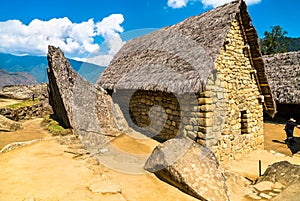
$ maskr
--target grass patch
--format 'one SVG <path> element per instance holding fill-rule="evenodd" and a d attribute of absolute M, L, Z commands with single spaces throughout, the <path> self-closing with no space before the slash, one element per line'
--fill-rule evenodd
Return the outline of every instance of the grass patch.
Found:
<path fill-rule="evenodd" d="M 38 99 L 34 99 L 34 101 L 30 100 L 32 101 L 26 100 L 28 101 L 24 101 L 17 103 L 5 106 L 7 108 L 15 110 L 23 107 L 30 107 L 37 103 L 39 103 L 39 100 Z"/>
<path fill-rule="evenodd" d="M 56 136 L 63 136 L 67 135 L 72 134 L 72 130 L 70 129 L 66 129 L 60 125 L 58 121 L 56 121 L 54 115 L 46 115 L 42 123 L 43 125 L 46 129 L 48 131 L 53 135 Z"/>

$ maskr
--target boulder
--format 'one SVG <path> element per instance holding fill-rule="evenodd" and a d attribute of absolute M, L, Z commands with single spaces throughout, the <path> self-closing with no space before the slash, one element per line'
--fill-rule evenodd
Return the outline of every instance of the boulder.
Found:
<path fill-rule="evenodd" d="M 0 115 L 0 131 L 4 131 L 9 132 L 15 131 L 21 129 L 22 129 L 22 125 L 19 123 L 9 119 L 4 116 Z"/>
<path fill-rule="evenodd" d="M 52 107 L 55 114 L 65 128 L 73 128 L 76 135 L 78 135 L 81 140 L 86 147 L 92 153 L 97 152 L 113 137 L 119 134 L 111 111 L 113 103 L 111 97 L 101 87 L 97 88 L 78 74 L 76 72 L 71 66 L 60 49 L 52 46 L 48 46 L 48 56 L 47 54 L 49 68 L 47 70 L 49 81 L 49 102 Z"/>
<path fill-rule="evenodd" d="M 285 200 L 287 199 L 293 201 L 299 200 L 300 186 L 300 165 L 291 164 L 290 162 L 286 161 L 281 161 L 273 164 L 269 166 L 261 177 L 259 177 L 254 187 L 262 198 L 268 199 L 272 196 L 274 201 Z M 261 192 L 263 191 L 269 194 L 267 197 L 261 196 L 266 194 Z"/>
<path fill-rule="evenodd" d="M 144 169 L 155 174 L 158 177 L 164 181 L 201 200 L 217 201 L 221 200 L 224 201 L 229 200 L 225 178 L 222 172 L 219 168 L 218 162 L 214 154 L 207 148 L 191 140 L 182 138 L 180 139 L 171 139 L 157 146 L 148 159 L 145 164 Z"/>
<path fill-rule="evenodd" d="M 264 181 L 268 181 L 274 183 L 274 185 L 277 181 L 286 187 L 290 185 L 295 183 L 295 182 L 299 181 L 300 169 L 300 165 L 291 164 L 290 162 L 286 161 L 279 161 L 281 162 L 277 162 L 269 166 L 261 177 L 259 178 L 258 179 L 256 183 L 258 184 Z"/>

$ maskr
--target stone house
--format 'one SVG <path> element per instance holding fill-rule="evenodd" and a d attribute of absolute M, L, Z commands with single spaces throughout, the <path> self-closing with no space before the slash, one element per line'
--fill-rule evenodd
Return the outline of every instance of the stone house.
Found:
<path fill-rule="evenodd" d="M 267 55 L 263 56 L 264 62 L 266 67 L 266 71 L 273 94 L 274 98 L 276 102 L 278 112 L 275 117 L 291 118 L 292 117 L 300 121 L 300 51 L 296 52 L 292 52 L 282 53 L 271 55 Z"/>
<path fill-rule="evenodd" d="M 259 48 L 256 29 L 252 26 L 245 1 L 238 0 L 219 7 L 195 17 L 191 17 L 175 25 L 166 27 L 138 38 L 128 41 L 120 50 L 100 77 L 97 84 L 105 89 L 112 95 L 114 102 L 118 103 L 130 126 L 161 142 L 176 137 L 188 137 L 210 148 L 216 155 L 220 161 L 231 159 L 240 154 L 246 153 L 254 149 L 263 148 L 264 137 L 263 132 L 263 111 L 273 117 L 276 111 L 275 105 L 265 72 L 263 60 Z"/>

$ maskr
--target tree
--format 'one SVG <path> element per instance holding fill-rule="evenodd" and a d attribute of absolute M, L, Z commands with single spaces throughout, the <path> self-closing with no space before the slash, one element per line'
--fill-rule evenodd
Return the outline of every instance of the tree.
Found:
<path fill-rule="evenodd" d="M 271 32 L 265 31 L 264 34 L 264 38 L 262 39 L 260 39 L 260 44 L 261 50 L 263 55 L 267 55 L 271 54 L 287 52 L 287 50 L 285 42 L 287 31 L 284 31 L 278 24 L 277 26 L 271 27 Z"/>

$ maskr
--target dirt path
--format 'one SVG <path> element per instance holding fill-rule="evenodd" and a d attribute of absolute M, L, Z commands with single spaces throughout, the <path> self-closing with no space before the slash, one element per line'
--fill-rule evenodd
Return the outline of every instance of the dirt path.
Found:
<path fill-rule="evenodd" d="M 35 200 L 52 201 L 56 200 L 65 201 L 75 200 L 82 201 L 90 200 L 109 201 L 125 200 L 138 201 L 142 200 L 149 201 L 157 200 L 174 201 L 195 201 L 196 199 L 185 194 L 173 187 L 157 179 L 154 175 L 147 173 L 137 175 L 121 173 L 107 168 L 100 165 L 93 165 L 95 161 L 89 158 L 74 158 L 74 155 L 64 152 L 67 148 L 63 145 L 59 145 L 55 140 L 50 141 L 45 141 L 37 143 L 6 153 L 0 155 L 0 193 L 1 201 L 26 200 Z M 118 186 L 114 188 L 121 192 L 103 194 L 94 192 L 88 189 L 98 185 L 100 189 L 105 185 Z"/>
<path fill-rule="evenodd" d="M 49 137 L 51 137 L 52 136 L 41 127 L 42 118 L 36 118 L 38 119 L 29 120 L 23 123 L 23 125 L 24 129 L 18 130 L 14 132 L 1 132 L 0 130 L 0 150 L 6 145 L 15 142 L 19 142 L 33 140 L 37 139 L 41 139 Z"/>
<path fill-rule="evenodd" d="M 138 174 L 128 174 L 116 171 L 98 164 L 95 160 L 86 155 L 81 157 L 77 157 L 73 154 L 67 153 L 68 147 L 59 143 L 53 139 L 32 144 L 0 155 L 0 200 L 3 201 L 67 201 L 86 201 L 90 200 L 97 201 L 138 201 L 142 200 L 149 201 L 195 201 L 196 199 L 183 193 L 177 189 L 165 183 L 158 179 L 152 174 L 145 172 Z M 289 154 L 289 151 L 285 145 L 272 142 L 273 139 L 284 140 L 284 133 L 281 125 L 265 124 L 265 131 L 266 134 L 265 143 L 266 150 L 254 152 L 238 160 L 224 165 L 227 168 L 239 173 L 244 176 L 253 177 L 257 177 L 257 163 L 259 159 L 263 161 L 263 169 L 275 161 L 282 160 L 289 160 L 294 163 L 300 164 L 300 158 L 286 156 L 268 151 L 267 150 L 274 150 Z M 3 138 L 7 142 L 35 139 L 49 136 L 40 126 L 41 118 L 24 123 L 25 129 L 13 135 L 8 135 L 8 133 L 0 133 L 0 142 L 5 145 Z M 137 140 L 127 136 L 121 136 L 111 143 L 111 145 L 131 154 L 149 154 L 154 147 L 155 143 L 145 140 Z M 111 187 L 109 190 L 103 187 Z M 108 193 L 99 193 L 99 191 L 106 192 Z M 298 129 L 296 135 L 300 134 Z"/>
<path fill-rule="evenodd" d="M 0 98 L 0 108 L 2 108 L 8 105 L 16 104 L 17 103 L 21 102 L 21 100 L 9 99 L 4 99 Z"/>

